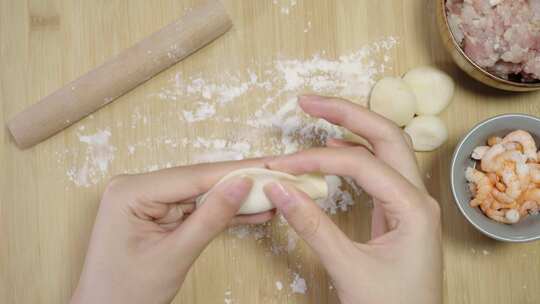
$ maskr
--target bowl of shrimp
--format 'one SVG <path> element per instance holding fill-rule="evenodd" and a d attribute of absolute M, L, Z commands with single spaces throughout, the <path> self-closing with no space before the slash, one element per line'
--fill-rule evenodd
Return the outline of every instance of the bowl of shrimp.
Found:
<path fill-rule="evenodd" d="M 540 154 L 538 150 L 540 142 L 540 118 L 521 114 L 506 114 L 491 118 L 475 126 L 461 141 L 456 148 L 451 165 L 451 185 L 455 201 L 460 211 L 471 224 L 481 232 L 494 239 L 509 242 L 528 242 L 540 239 Z"/>

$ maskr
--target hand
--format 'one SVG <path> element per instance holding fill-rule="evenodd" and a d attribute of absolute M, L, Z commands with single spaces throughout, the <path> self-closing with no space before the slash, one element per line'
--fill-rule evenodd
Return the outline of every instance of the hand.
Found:
<path fill-rule="evenodd" d="M 210 241 L 230 224 L 261 223 L 268 220 L 273 216 L 273 211 L 256 215 L 234 217 L 243 202 L 251 187 L 252 181 L 246 178 L 236 178 L 220 185 L 211 193 L 202 207 L 193 212 L 195 198 L 208 190 L 223 176 L 233 170 L 248 167 L 263 167 L 264 159 L 246 161 L 199 165 L 169 169 L 140 175 L 122 176 L 112 179 L 103 196 L 94 227 L 85 263 L 78 287 L 70 303 L 170 303 L 178 291 L 191 265 Z"/>
<path fill-rule="evenodd" d="M 339 140 L 329 140 L 327 148 L 313 149 L 274 159 L 267 163 L 268 168 L 296 174 L 314 172 L 351 177 L 361 187 L 374 198 L 374 208 L 372 218 L 372 239 L 366 244 L 353 242 L 302 192 L 287 184 L 270 184 L 265 186 L 265 193 L 291 225 L 319 256 L 334 283 L 341 303 L 390 303 L 433 304 L 442 302 L 442 256 L 440 214 L 438 203 L 428 195 L 420 175 L 408 136 L 394 124 L 364 108 L 343 100 L 312 96 L 300 97 L 300 105 L 306 113 L 344 127 L 366 139 L 372 147 L 372 151 L 361 145 Z"/>

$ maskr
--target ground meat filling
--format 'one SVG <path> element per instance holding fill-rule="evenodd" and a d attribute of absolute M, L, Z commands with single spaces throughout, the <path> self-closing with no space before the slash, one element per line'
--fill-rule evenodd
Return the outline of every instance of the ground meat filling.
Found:
<path fill-rule="evenodd" d="M 466 53 L 473 61 L 490 72 L 502 78 L 522 82 L 538 82 L 540 78 L 540 0 L 447 0 L 446 5 L 449 24 L 451 31 Z"/>

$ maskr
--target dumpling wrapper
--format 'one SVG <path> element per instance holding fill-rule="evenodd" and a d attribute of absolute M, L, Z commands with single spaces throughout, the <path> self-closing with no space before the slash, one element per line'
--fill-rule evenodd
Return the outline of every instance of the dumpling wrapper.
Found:
<path fill-rule="evenodd" d="M 255 214 L 268 211 L 276 208 L 266 196 L 263 190 L 264 186 L 270 183 L 283 181 L 291 184 L 308 195 L 311 199 L 319 199 L 328 197 L 328 185 L 323 175 L 317 174 L 311 174 L 296 176 L 282 172 L 259 168 L 246 168 L 231 172 L 225 176 L 205 194 L 198 199 L 196 204 L 198 209 L 204 203 L 207 197 L 216 186 L 234 177 L 250 177 L 253 181 L 253 185 L 244 203 L 237 213 L 239 215 Z"/>
<path fill-rule="evenodd" d="M 385 77 L 377 82 L 370 95 L 370 109 L 374 112 L 379 114 L 392 121 L 401 127 L 407 125 L 414 117 L 417 110 L 417 103 L 415 94 L 405 81 L 403 79 L 394 77 Z"/>
<path fill-rule="evenodd" d="M 406 73 L 403 79 L 405 83 L 407 83 L 414 93 L 416 97 L 418 115 L 438 115 L 449 105 L 453 98 L 455 90 L 455 84 L 452 78 L 446 73 L 439 69 L 429 66 L 422 66 L 413 69 Z"/>

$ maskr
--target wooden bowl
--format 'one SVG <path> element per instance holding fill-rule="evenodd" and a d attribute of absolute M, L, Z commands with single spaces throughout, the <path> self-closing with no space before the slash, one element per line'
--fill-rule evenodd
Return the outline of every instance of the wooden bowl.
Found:
<path fill-rule="evenodd" d="M 540 83 L 523 83 L 507 80 L 499 77 L 487 71 L 474 62 L 471 58 L 469 58 L 454 37 L 449 25 L 445 6 L 446 0 L 437 0 L 437 20 L 438 26 L 443 42 L 443 43 L 457 65 L 470 76 L 479 81 L 489 86 L 507 91 L 519 92 L 523 92 L 540 90 Z"/>

